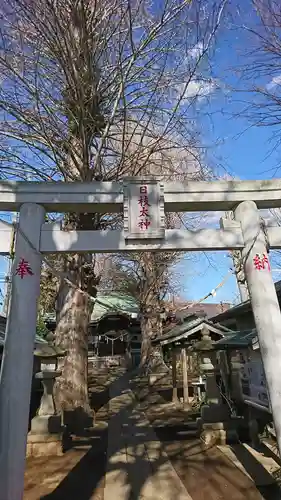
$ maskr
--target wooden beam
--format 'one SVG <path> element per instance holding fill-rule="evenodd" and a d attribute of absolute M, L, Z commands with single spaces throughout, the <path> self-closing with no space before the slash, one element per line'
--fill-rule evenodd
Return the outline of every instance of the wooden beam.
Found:
<path fill-rule="evenodd" d="M 185 408 L 189 405 L 189 396 L 188 383 L 187 364 L 187 356 L 186 349 L 185 347 L 181 349 L 182 368 L 183 376 L 183 404 Z"/>
<path fill-rule="evenodd" d="M 176 365 L 177 359 L 177 354 L 176 350 L 173 350 L 172 353 L 172 401 L 177 404 L 178 402 L 177 381 L 177 369 Z"/>
<path fill-rule="evenodd" d="M 204 326 L 204 325 L 212 332 L 216 333 L 222 337 L 223 339 L 224 335 L 223 331 L 224 332 L 232 333 L 232 331 L 224 327 L 222 327 L 223 332 L 218 328 L 215 326 L 208 323 L 206 326 L 204 322 L 196 325 L 192 328 L 183 333 L 181 333 L 174 337 L 170 337 L 166 339 L 162 340 L 161 341 L 161 337 L 159 337 L 159 341 L 160 345 L 167 345 L 176 343 L 177 341 L 180 342 L 185 340 L 188 341 L 188 337 L 192 336 L 193 334 L 198 332 L 201 331 Z M 187 324 L 187 329 L 188 327 L 188 322 Z"/>

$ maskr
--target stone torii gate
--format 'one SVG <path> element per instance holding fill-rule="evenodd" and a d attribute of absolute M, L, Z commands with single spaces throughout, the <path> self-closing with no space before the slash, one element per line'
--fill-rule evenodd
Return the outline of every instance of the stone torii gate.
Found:
<path fill-rule="evenodd" d="M 33 360 L 33 350 L 36 327 L 37 304 L 40 288 L 40 272 L 43 255 L 51 253 L 113 252 L 150 250 L 155 251 L 188 251 L 237 249 L 242 250 L 245 273 L 250 294 L 271 403 L 278 444 L 281 450 L 281 316 L 268 259 L 268 247 L 281 249 L 281 227 L 268 227 L 264 230 L 258 209 L 281 207 L 281 180 L 265 181 L 233 181 L 166 183 L 150 178 L 130 178 L 121 183 L 101 182 L 86 183 L 36 182 L 0 182 L 0 211 L 19 211 L 19 220 L 16 237 L 14 266 L 12 277 L 12 290 L 1 373 L 0 398 L 0 500 L 20 500 L 22 496 Z M 59 224 L 45 224 L 45 212 L 115 213 L 124 211 L 124 229 L 104 231 L 63 231 Z M 204 229 L 196 231 L 165 229 L 165 212 L 225 211 L 234 210 L 235 221 L 221 219 L 221 229 Z M 0 254 L 9 255 L 14 228 L 0 222 Z"/>

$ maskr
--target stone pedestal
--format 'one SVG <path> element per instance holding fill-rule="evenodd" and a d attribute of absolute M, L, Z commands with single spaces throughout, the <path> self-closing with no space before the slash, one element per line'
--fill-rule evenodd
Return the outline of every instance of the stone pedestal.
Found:
<path fill-rule="evenodd" d="M 62 434 L 32 434 L 31 431 L 28 435 L 26 454 L 27 457 L 56 456 L 62 456 L 63 454 L 62 438 Z"/>
<path fill-rule="evenodd" d="M 32 419 L 31 424 L 31 429 L 29 434 L 56 434 L 61 433 L 62 429 L 61 421 L 61 417 L 58 415 L 37 415 Z"/>
<path fill-rule="evenodd" d="M 226 405 L 220 404 L 216 404 L 210 403 L 212 404 L 202 405 L 201 410 L 201 417 L 204 422 L 209 423 L 214 423 L 229 420 L 230 416 L 229 409 Z"/>
<path fill-rule="evenodd" d="M 31 421 L 31 429 L 28 434 L 26 455 L 35 457 L 44 456 L 59 456 L 63 454 L 62 439 L 62 432 L 61 417 L 56 414 L 53 394 L 53 390 L 55 379 L 61 373 L 55 371 L 37 372 L 36 378 L 40 379 L 43 385 L 44 390 L 41 401 L 40 407 L 37 414 Z"/>
<path fill-rule="evenodd" d="M 203 356 L 201 367 L 202 372 L 205 374 L 206 380 L 206 404 L 202 406 L 201 412 L 201 416 L 203 421 L 212 423 L 213 422 L 220 422 L 225 420 L 229 418 L 229 409 L 227 405 L 223 403 L 223 399 L 216 378 L 219 373 L 219 368 L 216 362 L 216 352 L 206 352 Z"/>
<path fill-rule="evenodd" d="M 239 353 L 233 352 L 231 354 L 231 388 L 232 396 L 237 402 L 242 403 L 243 403 L 242 387 L 241 380 L 241 376 L 242 364 L 240 361 Z"/>
<path fill-rule="evenodd" d="M 203 442 L 206 446 L 223 445 L 234 443 L 238 443 L 239 439 L 238 433 L 236 429 L 236 422 L 227 421 L 223 422 L 202 423 L 200 437 Z"/>
<path fill-rule="evenodd" d="M 216 352 L 208 351 L 203 354 L 201 369 L 206 377 L 206 403 L 201 408 L 201 419 L 199 419 L 198 424 L 201 434 L 201 438 L 206 445 L 221 444 L 231 441 L 238 441 L 238 436 L 235 427 L 235 423 L 230 418 L 230 411 L 228 405 L 223 403 L 223 398 L 217 383 L 216 377 L 219 373 L 219 368 L 216 362 Z"/>

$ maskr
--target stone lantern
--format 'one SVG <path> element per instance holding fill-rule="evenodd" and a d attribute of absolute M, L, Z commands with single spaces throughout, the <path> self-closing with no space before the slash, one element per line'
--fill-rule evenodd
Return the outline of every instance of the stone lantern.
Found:
<path fill-rule="evenodd" d="M 31 429 L 28 435 L 27 446 L 27 456 L 59 455 L 62 454 L 62 429 L 61 416 L 57 414 L 55 406 L 54 395 L 54 387 L 55 379 L 62 374 L 58 369 L 58 359 L 66 354 L 51 343 L 52 333 L 46 339 L 49 344 L 42 344 L 39 349 L 35 350 L 34 354 L 40 361 L 40 371 L 35 374 L 35 378 L 41 381 L 43 386 L 43 394 L 41 400 L 40 406 L 35 417 L 31 420 Z"/>
<path fill-rule="evenodd" d="M 219 371 L 216 361 L 216 354 L 213 349 L 213 344 L 208 328 L 204 325 L 201 331 L 201 340 L 195 344 L 195 348 L 201 353 L 201 361 L 200 368 L 204 375 L 206 380 L 206 400 L 205 402 L 208 407 L 208 409 L 214 405 L 217 413 L 217 405 L 221 403 L 221 397 L 219 389 L 216 383 L 216 376 Z M 207 408 L 203 408 L 203 411 L 206 410 L 208 411 Z"/>
<path fill-rule="evenodd" d="M 202 353 L 201 354 L 202 362 L 200 366 L 201 370 L 206 378 L 206 400 L 201 409 L 201 417 L 198 422 L 198 425 L 201 431 L 201 438 L 205 444 L 225 444 L 227 435 L 229 432 L 229 427 L 228 423 L 230 418 L 229 409 L 227 405 L 223 404 L 222 395 L 217 384 L 217 375 L 219 375 L 220 371 L 216 358 L 216 353 L 213 348 L 213 343 L 207 326 L 204 326 L 201 331 L 201 340 L 195 345 L 195 349 Z"/>

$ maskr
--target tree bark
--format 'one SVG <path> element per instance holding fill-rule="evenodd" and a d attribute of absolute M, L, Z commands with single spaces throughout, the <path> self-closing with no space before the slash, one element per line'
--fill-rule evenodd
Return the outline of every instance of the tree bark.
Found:
<path fill-rule="evenodd" d="M 57 380 L 55 393 L 57 406 L 60 411 L 81 408 L 88 413 L 90 408 L 89 404 L 87 380 L 88 346 L 88 327 L 90 319 L 90 309 L 89 300 L 78 291 L 63 283 L 60 288 L 57 311 L 56 345 L 66 351 L 66 356 L 59 361 L 59 368 L 62 372 L 61 376 Z"/>
<path fill-rule="evenodd" d="M 156 315 L 151 312 L 146 313 L 144 311 L 141 318 L 141 332 L 142 336 L 141 353 L 141 366 L 146 366 L 150 362 L 152 357 L 156 350 L 156 349 L 152 347 L 151 342 L 154 335 L 157 334 L 158 328 L 160 328 L 160 322 Z"/>
<path fill-rule="evenodd" d="M 143 312 L 141 320 L 141 332 L 142 336 L 141 353 L 141 359 L 140 366 L 141 370 L 147 374 L 152 372 L 155 373 L 164 373 L 168 371 L 168 369 L 165 364 L 163 358 L 162 352 L 160 347 L 152 345 L 152 338 L 156 335 L 161 334 L 162 330 L 162 321 L 160 315 L 157 311 L 158 304 L 156 304 L 153 312 L 151 308 L 146 312 L 147 313 Z"/>
<path fill-rule="evenodd" d="M 152 372 L 164 372 L 168 370 L 163 359 L 161 348 L 152 346 L 152 338 L 157 335 L 161 335 L 162 331 L 161 304 L 160 295 L 163 279 L 163 273 L 159 272 L 159 266 L 153 253 L 146 252 L 142 257 L 140 261 L 142 264 L 142 273 L 141 302 L 140 313 L 141 311 L 141 332 L 142 336 L 141 355 L 141 360 L 140 365 L 141 369 L 147 373 Z"/>
<path fill-rule="evenodd" d="M 89 420 L 86 425 L 84 416 L 91 414 L 88 392 L 88 330 L 93 307 L 93 303 L 87 294 L 81 293 L 80 289 L 93 297 L 96 297 L 96 287 L 98 283 L 91 254 L 69 256 L 64 258 L 64 274 L 77 288 L 69 286 L 65 281 L 61 281 L 56 303 L 57 323 L 55 337 L 56 345 L 65 351 L 66 355 L 59 362 L 58 368 L 63 373 L 57 380 L 55 390 L 55 400 L 57 409 L 63 414 L 76 411 L 79 420 L 74 420 L 79 427 L 92 425 Z M 65 226 L 86 229 L 93 217 L 85 214 L 75 218 L 75 222 L 67 220 Z M 89 223 L 85 223 L 88 217 Z"/>

